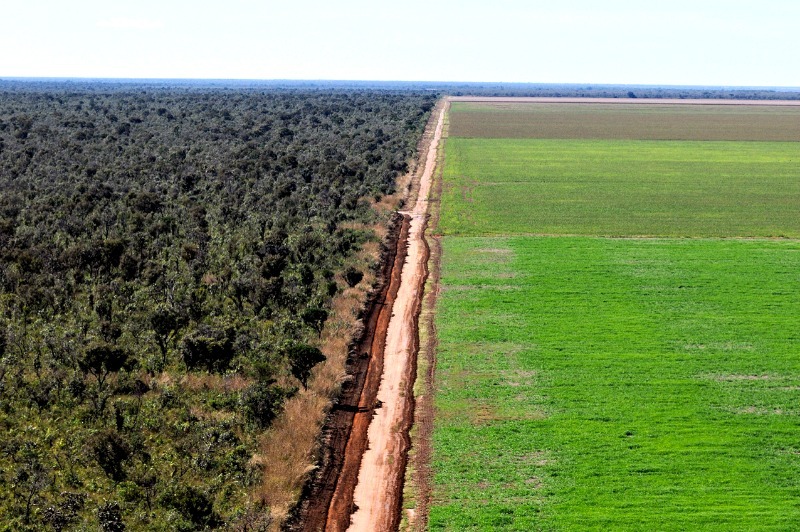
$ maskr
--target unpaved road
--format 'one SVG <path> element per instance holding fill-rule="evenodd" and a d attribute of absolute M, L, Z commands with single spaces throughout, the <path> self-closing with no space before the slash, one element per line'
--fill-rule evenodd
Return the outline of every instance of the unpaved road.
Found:
<path fill-rule="evenodd" d="M 424 236 L 427 220 L 428 202 L 438 146 L 442 134 L 445 108 L 441 108 L 434 136 L 430 144 L 415 204 L 412 210 L 400 213 L 410 218 L 406 260 L 401 273 L 400 288 L 395 299 L 392 316 L 388 328 L 384 353 L 384 370 L 377 397 L 382 406 L 376 410 L 368 431 L 368 448 L 362 459 L 354 500 L 356 508 L 349 531 L 381 531 L 394 530 L 399 526 L 404 475 L 409 442 L 408 432 L 413 416 L 413 388 L 419 343 L 417 323 L 427 271 L 428 248 Z"/>
<path fill-rule="evenodd" d="M 413 187 L 418 190 L 413 209 L 396 214 L 387 244 L 389 249 L 383 258 L 380 289 L 369 302 L 361 338 L 353 347 L 348 363 L 349 380 L 343 387 L 341 397 L 330 413 L 323 430 L 321 455 L 316 473 L 307 485 L 293 516 L 282 528 L 288 531 L 320 531 L 339 532 L 349 529 L 374 531 L 393 530 L 399 526 L 404 473 L 410 441 L 408 434 L 413 418 L 413 393 L 418 345 L 418 318 L 426 274 L 428 251 L 424 237 L 427 214 L 427 204 L 446 107 L 440 104 L 436 125 L 430 137 L 422 171 Z M 357 521 L 351 527 L 351 516 Z"/>
<path fill-rule="evenodd" d="M 400 285 L 400 273 L 404 260 L 409 224 L 406 218 L 398 214 L 392 224 L 383 260 L 379 289 L 369 301 L 362 336 L 353 347 L 347 362 L 350 380 L 343 385 L 341 396 L 330 413 L 323 429 L 321 455 L 316 473 L 305 489 L 295 514 L 283 527 L 285 531 L 344 531 L 349 527 L 353 493 L 357 480 L 361 457 L 367 445 L 367 431 L 373 411 L 383 366 L 383 353 L 393 304 Z"/>

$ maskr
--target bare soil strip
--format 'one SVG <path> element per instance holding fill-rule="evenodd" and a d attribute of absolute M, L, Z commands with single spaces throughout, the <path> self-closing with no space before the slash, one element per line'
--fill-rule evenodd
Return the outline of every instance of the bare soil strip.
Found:
<path fill-rule="evenodd" d="M 363 335 L 351 351 L 348 361 L 348 381 L 344 383 L 341 397 L 330 413 L 323 429 L 321 456 L 315 476 L 306 486 L 293 518 L 284 526 L 284 530 L 343 531 L 351 525 L 351 516 L 361 506 L 368 509 L 357 513 L 366 524 L 353 526 L 357 530 L 381 530 L 396 529 L 399 523 L 406 458 L 410 443 L 408 434 L 413 418 L 413 389 L 419 340 L 417 326 L 423 288 L 427 273 L 428 248 L 424 238 L 427 214 L 427 201 L 445 109 L 440 107 L 438 122 L 428 149 L 422 174 L 412 188 L 417 190 L 414 209 L 396 214 L 382 263 L 381 286 L 367 306 Z M 374 506 L 356 499 L 357 485 L 364 486 L 364 474 L 381 485 Z"/>
<path fill-rule="evenodd" d="M 415 204 L 412 210 L 401 213 L 411 218 L 406 263 L 402 270 L 400 288 L 396 298 L 386 338 L 384 371 L 377 397 L 380 408 L 376 410 L 368 431 L 369 446 L 364 454 L 354 495 L 356 509 L 349 530 L 358 531 L 396 530 L 400 521 L 403 482 L 410 440 L 408 434 L 413 418 L 413 390 L 416 368 L 416 357 L 419 346 L 418 322 L 427 270 L 429 251 L 425 236 L 428 213 L 428 199 L 444 121 L 444 107 L 439 112 L 437 126 L 429 148 Z"/>
<path fill-rule="evenodd" d="M 453 102 L 517 103 L 579 103 L 590 104 L 594 103 L 613 104 L 658 104 L 673 105 L 677 104 L 686 105 L 729 105 L 766 106 L 800 106 L 800 100 L 744 100 L 702 99 L 670 99 L 648 98 L 589 98 L 567 97 L 490 97 L 468 96 L 453 96 L 448 99 Z"/>
<path fill-rule="evenodd" d="M 344 383 L 339 401 L 333 407 L 323 429 L 322 455 L 314 479 L 307 484 L 294 518 L 287 523 L 284 530 L 345 530 L 349 524 L 353 491 L 355 487 L 361 456 L 366 445 L 367 429 L 374 405 L 383 364 L 383 349 L 392 308 L 400 283 L 400 271 L 405 258 L 405 245 L 409 227 L 408 218 L 397 214 L 390 229 L 378 290 L 368 303 L 364 321 L 365 327 L 361 337 L 351 350 L 347 361 L 349 380 Z"/>

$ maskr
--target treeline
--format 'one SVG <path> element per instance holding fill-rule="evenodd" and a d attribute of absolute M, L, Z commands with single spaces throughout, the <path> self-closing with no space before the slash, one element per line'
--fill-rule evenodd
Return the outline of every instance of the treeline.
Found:
<path fill-rule="evenodd" d="M 354 90 L 283 90 L 154 88 L 150 86 L 62 85 L 40 86 L 0 84 L 0 432 L 0 529 L 192 530 L 224 526 L 251 530 L 266 515 L 247 495 L 269 465 L 252 461 L 259 435 L 279 412 L 283 401 L 306 384 L 313 367 L 325 358 L 314 343 L 328 315 L 330 300 L 348 284 L 358 284 L 362 274 L 347 261 L 373 233 L 360 228 L 376 221 L 370 201 L 393 191 L 396 176 L 406 170 L 436 97 L 434 93 Z"/>
<path fill-rule="evenodd" d="M 242 89 L 267 91 L 278 90 L 301 91 L 362 90 L 420 91 L 458 96 L 580 97 L 613 98 L 726 99 L 763 100 L 800 100 L 800 87 L 723 87 L 631 85 L 474 82 L 446 82 L 424 81 L 405 82 L 391 81 L 261 80 L 145 80 L 98 80 L 95 85 L 97 91 L 126 91 L 133 87 L 142 90 L 151 90 L 166 87 L 187 92 L 207 90 L 211 88 L 224 89 L 233 91 Z M 51 80 L 27 81 L 15 79 L 0 80 L 0 90 L 18 88 L 41 91 L 70 90 L 85 84 L 78 80 Z"/>

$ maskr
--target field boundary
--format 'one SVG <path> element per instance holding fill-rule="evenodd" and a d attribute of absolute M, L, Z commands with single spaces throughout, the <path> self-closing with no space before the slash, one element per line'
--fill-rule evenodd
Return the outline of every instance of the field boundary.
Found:
<path fill-rule="evenodd" d="M 438 229 L 443 182 L 444 147 L 448 135 L 449 99 L 444 98 L 444 126 L 437 154 L 436 164 L 432 177 L 431 192 L 428 199 L 428 220 L 425 238 L 429 251 L 427 267 L 428 275 L 423 292 L 422 305 L 418 321 L 419 349 L 417 357 L 416 378 L 413 386 L 414 418 L 410 435 L 411 443 L 405 478 L 403 498 L 403 512 L 400 530 L 422 532 L 428 529 L 428 515 L 432 494 L 432 437 L 435 412 L 434 405 L 436 358 L 438 342 L 435 322 L 437 301 L 440 289 L 440 261 L 442 249 L 441 238 Z"/>
<path fill-rule="evenodd" d="M 376 397 L 383 370 L 383 358 L 387 330 L 391 317 L 394 299 L 399 289 L 401 272 L 407 251 L 407 240 L 411 217 L 397 212 L 396 208 L 414 197 L 416 185 L 424 171 L 424 159 L 433 135 L 431 126 L 437 124 L 433 114 L 417 146 L 418 153 L 409 172 L 398 178 L 397 191 L 393 196 L 385 198 L 375 207 L 377 211 L 393 211 L 388 227 L 376 227 L 378 233 L 384 233 L 379 271 L 364 306 L 358 316 L 359 331 L 350 337 L 346 350 L 346 360 L 342 361 L 338 375 L 339 392 L 328 407 L 317 438 L 314 464 L 305 471 L 302 489 L 299 499 L 283 522 L 275 520 L 282 530 L 343 530 L 348 527 L 353 509 L 353 492 L 357 479 L 362 455 L 367 446 L 367 430 L 378 403 Z"/>

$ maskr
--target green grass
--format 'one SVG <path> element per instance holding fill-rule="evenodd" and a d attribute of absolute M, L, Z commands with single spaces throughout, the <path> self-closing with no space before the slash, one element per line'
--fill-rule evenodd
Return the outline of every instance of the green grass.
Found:
<path fill-rule="evenodd" d="M 434 436 L 434 503 L 429 521 L 433 530 L 499 529 L 522 530 L 794 530 L 800 520 L 800 359 L 798 321 L 800 314 L 800 242 L 767 240 L 544 238 L 534 237 L 480 238 L 448 237 L 444 240 L 442 291 L 438 306 L 437 415 Z M 443 206 L 445 212 L 457 206 L 452 201 Z"/>
<path fill-rule="evenodd" d="M 800 144 L 785 142 L 725 142 L 494 139 L 449 138 L 446 144 L 443 203 L 440 228 L 445 234 L 470 236 L 514 234 L 633 235 L 675 236 L 769 236 L 800 237 Z"/>
<path fill-rule="evenodd" d="M 450 137 L 447 141 L 439 231 L 445 235 L 437 323 L 439 338 L 434 446 L 434 497 L 429 521 L 433 530 L 795 530 L 800 519 L 800 296 L 800 144 L 788 142 L 485 139 Z M 603 133 L 604 123 L 617 123 L 602 113 L 625 114 L 624 134 L 653 124 L 645 109 L 577 108 L 584 118 L 559 122 L 536 113 L 487 116 L 469 126 L 500 134 L 503 128 L 520 133 L 577 126 L 575 136 Z M 698 137 L 705 139 L 704 112 L 664 107 L 663 113 L 687 113 Z M 749 128 L 748 109 L 725 111 Z M 459 129 L 454 108 L 451 133 Z"/>

